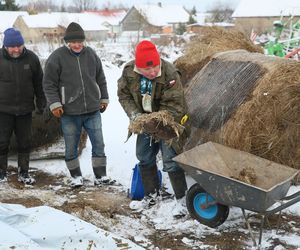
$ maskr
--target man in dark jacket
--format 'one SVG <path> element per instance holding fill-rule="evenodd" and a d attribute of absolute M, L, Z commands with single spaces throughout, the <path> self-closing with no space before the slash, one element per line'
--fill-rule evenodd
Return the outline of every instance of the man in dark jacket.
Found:
<path fill-rule="evenodd" d="M 32 111 L 36 108 L 36 112 L 41 114 L 45 106 L 46 102 L 42 87 L 42 82 L 43 74 L 39 59 L 33 52 L 25 48 L 24 44 L 24 40 L 20 32 L 13 28 L 9 28 L 4 33 L 3 47 L 0 50 L 0 136 L 0 181 L 7 181 L 7 156 L 9 149 L 10 139 L 14 131 L 17 140 L 18 160 L 18 180 L 26 184 L 32 184 L 36 181 L 28 174 L 29 168 L 29 158 L 31 147 L 31 139 Z"/>
<path fill-rule="evenodd" d="M 102 123 L 100 114 L 106 110 L 109 100 L 106 80 L 100 59 L 94 51 L 89 47 L 84 46 L 85 35 L 83 29 L 79 24 L 73 22 L 67 27 L 64 38 L 66 45 L 57 49 L 51 54 L 46 63 L 43 84 L 44 91 L 51 111 L 54 116 L 61 119 L 61 125 L 65 142 L 65 161 L 71 175 L 71 186 L 76 187 L 84 185 L 78 157 L 78 148 L 82 127 L 86 130 L 92 145 L 92 164 L 96 185 L 105 184 L 111 184 L 111 180 L 106 175 L 106 158 L 104 150 L 104 143 L 102 131 Z"/>
<path fill-rule="evenodd" d="M 169 112 L 173 116 L 175 121 L 179 123 L 186 113 L 186 103 L 184 98 L 184 94 L 178 71 L 172 64 L 160 58 L 160 56 L 154 44 L 149 41 L 144 40 L 137 45 L 134 60 L 126 64 L 121 77 L 118 81 L 118 91 L 119 101 L 127 114 L 131 121 L 135 119 L 141 114 L 145 114 L 164 110 Z M 138 209 L 154 205 L 159 195 L 159 179 L 157 173 L 156 157 L 160 149 L 162 154 L 163 164 L 163 171 L 168 172 L 169 177 L 178 203 L 177 211 L 174 210 L 174 215 L 176 216 L 186 212 L 184 208 L 180 210 L 180 206 L 185 199 L 185 194 L 187 187 L 184 171 L 172 160 L 181 149 L 179 145 L 169 145 L 164 140 L 154 141 L 150 135 L 144 133 L 137 136 L 136 151 L 136 155 L 139 161 L 140 172 L 143 184 L 145 196 L 143 200 L 138 202 L 133 201 L 130 206 L 133 209 Z"/>

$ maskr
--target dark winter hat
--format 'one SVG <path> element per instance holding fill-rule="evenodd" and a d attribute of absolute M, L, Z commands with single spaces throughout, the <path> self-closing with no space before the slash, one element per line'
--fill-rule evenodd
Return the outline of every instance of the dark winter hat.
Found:
<path fill-rule="evenodd" d="M 20 46 L 24 44 L 24 40 L 19 30 L 18 30 L 14 28 L 9 28 L 4 31 L 4 36 L 3 45 L 6 47 L 13 47 Z"/>
<path fill-rule="evenodd" d="M 78 23 L 73 22 L 69 24 L 66 30 L 64 38 L 65 42 L 79 41 L 83 41 L 85 40 L 85 36 L 84 32 L 82 28 Z"/>
<path fill-rule="evenodd" d="M 159 65 L 160 63 L 160 56 L 157 50 L 155 45 L 151 42 L 146 40 L 142 40 L 136 47 L 135 58 L 135 63 L 138 68 L 145 68 Z"/>

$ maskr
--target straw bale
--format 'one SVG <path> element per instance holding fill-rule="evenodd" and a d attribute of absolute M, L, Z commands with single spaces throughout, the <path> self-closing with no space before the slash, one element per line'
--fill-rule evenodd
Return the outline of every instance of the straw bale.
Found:
<path fill-rule="evenodd" d="M 260 46 L 254 45 L 252 41 L 241 32 L 235 29 L 227 30 L 223 28 L 217 27 L 204 27 L 199 36 L 195 37 L 191 42 L 187 44 L 185 53 L 182 57 L 178 58 L 175 62 L 176 67 L 179 69 L 182 75 L 182 81 L 184 85 L 187 84 L 199 70 L 207 64 L 215 53 L 224 51 L 242 49 L 246 50 L 250 52 L 254 52 L 263 53 L 264 51 Z"/>
<path fill-rule="evenodd" d="M 219 53 L 213 56 L 213 60 L 217 60 L 219 69 L 227 69 L 230 63 L 241 63 L 250 62 L 261 67 L 259 79 L 248 78 L 253 87 L 248 89 L 248 94 L 240 104 L 231 109 L 226 108 L 231 105 L 230 98 L 219 98 L 213 102 L 215 107 L 219 107 L 219 110 L 215 109 L 216 114 L 215 117 L 221 117 L 222 124 L 217 127 L 210 125 L 196 127 L 194 122 L 191 131 L 191 135 L 185 146 L 186 150 L 207 141 L 212 141 L 257 155 L 264 158 L 295 168 L 300 169 L 300 62 L 282 58 L 266 56 L 258 53 L 251 53 L 240 50 Z M 215 76 L 212 73 L 210 78 L 205 78 L 205 82 L 192 82 L 195 80 L 204 79 L 200 76 L 205 74 L 209 67 L 204 67 L 192 80 L 189 86 L 196 85 L 208 85 L 215 81 L 214 77 L 219 77 L 219 83 L 234 81 L 235 74 L 224 74 L 224 81 L 222 81 L 222 74 Z M 198 105 L 204 111 L 210 107 L 211 102 L 201 102 L 201 99 L 206 97 L 207 93 L 200 94 L 194 102 L 188 101 L 191 99 L 190 92 L 185 92 L 189 110 L 196 110 L 190 105 Z M 222 94 L 228 93 L 232 96 L 232 92 L 225 89 Z M 224 120 L 224 110 L 228 112 Z M 236 88 L 236 91 L 242 91 L 242 89 Z M 233 94 L 238 97 L 239 92 Z M 257 66 L 252 69 L 257 71 Z M 196 112 L 201 112 L 198 108 Z M 190 117 L 194 116 L 191 112 Z M 242 74 L 242 68 L 240 68 Z"/>

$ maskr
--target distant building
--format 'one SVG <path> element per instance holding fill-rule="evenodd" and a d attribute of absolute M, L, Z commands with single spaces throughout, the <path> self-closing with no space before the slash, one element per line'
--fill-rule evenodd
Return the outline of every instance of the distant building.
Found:
<path fill-rule="evenodd" d="M 122 31 L 143 31 L 145 36 L 149 36 L 152 34 L 157 34 L 167 32 L 175 33 L 177 28 L 182 24 L 186 24 L 189 19 L 189 14 L 182 6 L 178 5 L 163 5 L 159 3 L 158 5 L 135 5 L 128 11 L 126 15 L 121 22 Z"/>
<path fill-rule="evenodd" d="M 24 38 L 27 43 L 47 42 L 62 43 L 66 27 L 72 22 L 78 22 L 85 31 L 86 40 L 89 41 L 93 40 L 98 41 L 103 41 L 107 39 L 108 29 L 100 24 L 102 19 L 100 20 L 96 15 L 85 13 L 75 13 L 57 12 L 52 13 L 40 13 L 35 15 L 21 16 L 18 17 L 14 25 L 16 27 L 22 32 Z"/>
<path fill-rule="evenodd" d="M 15 22 L 19 15 L 20 16 L 26 16 L 29 14 L 25 11 L 0 11 L 0 46 L 2 46 L 3 36 L 3 32 L 8 28 L 9 28 L 13 27 Z"/>
<path fill-rule="evenodd" d="M 296 21 L 300 19 L 300 0 L 277 0 L 279 1 L 271 0 L 241 0 L 232 15 L 234 19 L 236 28 L 240 30 L 249 35 L 253 29 L 256 33 L 260 34 L 267 31 L 271 31 L 273 27 L 273 23 L 281 19 L 282 19 L 283 23 L 292 17 Z"/>
<path fill-rule="evenodd" d="M 127 12 L 124 10 L 123 9 L 119 10 L 120 9 L 115 10 L 107 9 L 103 9 L 105 10 L 93 11 L 85 11 L 85 13 L 95 14 L 103 19 L 102 23 L 101 21 L 101 25 L 102 25 L 108 29 L 108 34 L 110 38 L 114 38 L 115 35 L 119 35 L 121 31 L 120 23 L 121 21 L 125 16 Z"/>
<path fill-rule="evenodd" d="M 20 16 L 28 16 L 29 14 L 25 11 L 0 11 L 0 19 L 1 17 L 0 26 L 0 34 L 4 32 L 7 28 L 12 28 L 15 22 L 19 15 Z"/>

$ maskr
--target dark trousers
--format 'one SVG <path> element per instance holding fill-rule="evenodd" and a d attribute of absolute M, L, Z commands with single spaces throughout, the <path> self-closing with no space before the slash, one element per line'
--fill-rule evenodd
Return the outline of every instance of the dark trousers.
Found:
<path fill-rule="evenodd" d="M 169 172 L 182 171 L 182 170 L 175 161 L 171 159 L 176 156 L 176 153 L 174 149 L 168 145 L 162 140 L 158 141 L 160 142 L 155 142 L 149 135 L 145 134 L 140 134 L 137 136 L 136 147 L 136 156 L 137 158 L 140 162 L 140 166 L 142 167 L 146 166 L 151 167 L 156 165 L 156 157 L 160 149 L 161 150 L 163 163 L 163 171 L 165 172 Z"/>
<path fill-rule="evenodd" d="M 8 154 L 10 141 L 13 131 L 17 141 L 17 148 L 18 154 L 29 154 L 31 149 L 31 140 L 32 112 L 24 115 L 16 115 L 4 113 L 0 112 L 0 156 L 6 155 Z"/>

